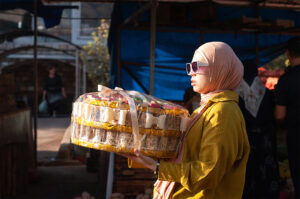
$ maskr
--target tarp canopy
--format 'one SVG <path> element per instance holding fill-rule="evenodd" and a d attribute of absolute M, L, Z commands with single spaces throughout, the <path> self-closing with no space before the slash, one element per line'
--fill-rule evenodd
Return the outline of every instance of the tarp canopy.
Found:
<path fill-rule="evenodd" d="M 257 59 L 259 67 L 260 66 L 270 61 L 284 52 L 284 45 L 287 40 L 293 36 L 300 34 L 299 28 L 300 24 L 300 12 L 296 10 L 229 6 L 226 6 L 213 3 L 159 3 L 157 10 L 157 22 L 155 52 L 154 96 L 168 100 L 183 100 L 185 89 L 190 88 L 190 77 L 186 75 L 185 64 L 191 61 L 194 52 L 202 43 L 212 41 L 222 41 L 228 43 L 234 50 L 241 60 L 250 59 Z M 143 7 L 147 3 L 125 2 L 123 3 L 116 3 L 112 18 L 109 45 L 111 56 L 111 87 L 120 86 L 124 89 L 129 90 L 137 90 L 145 93 L 149 92 L 150 82 L 150 69 L 149 65 L 150 59 L 150 10 L 148 10 L 132 23 L 124 24 L 125 21 Z M 117 67 L 120 65 L 121 70 Z"/>
<path fill-rule="evenodd" d="M 73 6 L 63 6 L 53 5 L 49 6 L 43 4 L 42 0 L 37 0 L 37 16 L 42 17 L 44 20 L 45 26 L 46 28 L 50 28 L 60 24 L 60 22 L 63 10 L 65 9 L 72 8 L 76 8 Z M 34 1 L 36 0 L 0 0 L 0 10 L 8 10 L 20 8 L 26 10 L 31 13 L 34 13 Z"/>

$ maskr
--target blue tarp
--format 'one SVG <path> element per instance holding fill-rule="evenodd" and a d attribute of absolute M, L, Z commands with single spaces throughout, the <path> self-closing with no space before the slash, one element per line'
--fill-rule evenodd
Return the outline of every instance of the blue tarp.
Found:
<path fill-rule="evenodd" d="M 185 68 L 185 63 L 190 62 L 192 58 L 194 51 L 201 44 L 200 37 L 200 33 L 178 32 L 161 32 L 158 30 L 156 34 L 155 65 L 160 66 L 155 68 L 154 96 L 168 100 L 183 100 L 183 96 L 186 89 L 190 87 L 190 77 L 186 75 Z M 121 30 L 121 61 L 129 64 L 122 65 L 121 74 L 121 85 L 123 89 L 130 90 L 136 90 L 144 93 L 148 92 L 150 85 L 150 70 L 149 66 L 150 58 L 150 32 L 141 30 L 128 30 Z M 222 41 L 228 43 L 234 50 L 241 60 L 248 59 L 255 59 L 255 34 L 247 33 L 202 33 L 203 42 L 216 41 Z M 117 50 L 116 34 L 115 27 L 138 9 L 139 5 L 132 3 L 122 3 L 113 13 L 110 40 L 109 45 L 111 56 L 111 87 L 119 86 L 118 81 Z M 263 33 L 259 35 L 259 64 L 260 66 L 272 60 L 284 52 L 284 44 L 292 35 L 268 34 Z M 269 20 L 273 21 L 278 18 L 294 20 L 296 28 L 300 26 L 300 12 L 290 11 L 292 10 L 259 9 L 259 13 L 263 21 Z M 238 18 L 242 16 L 252 17 L 256 15 L 253 8 L 230 7 L 217 6 L 217 16 L 219 21 Z M 149 12 L 143 16 L 142 20 L 149 20 Z M 146 65 L 133 65 L 132 63 L 143 63 Z"/>

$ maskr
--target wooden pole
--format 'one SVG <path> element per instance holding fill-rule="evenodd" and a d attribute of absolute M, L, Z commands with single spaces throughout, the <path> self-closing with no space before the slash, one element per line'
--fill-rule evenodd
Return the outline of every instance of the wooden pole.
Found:
<path fill-rule="evenodd" d="M 133 21 L 137 19 L 136 18 L 143 14 L 144 14 L 144 12 L 148 10 L 150 7 L 151 9 L 151 5 L 152 5 L 150 1 L 149 3 L 147 3 L 142 7 L 130 16 L 124 20 L 124 22 L 120 25 L 122 26 L 126 26 L 124 25 L 128 24 Z"/>
<path fill-rule="evenodd" d="M 155 59 L 155 53 L 156 35 L 156 12 L 157 0 L 151 0 L 152 5 L 151 8 L 151 19 L 150 36 L 150 87 L 149 92 L 150 90 L 150 95 L 154 95 L 154 85 Z"/>
<path fill-rule="evenodd" d="M 34 0 L 34 76 L 35 80 L 34 89 L 34 164 L 36 168 L 37 166 L 37 118 L 38 110 L 37 112 L 38 102 L 38 69 L 37 50 L 37 10 L 37 0 Z"/>

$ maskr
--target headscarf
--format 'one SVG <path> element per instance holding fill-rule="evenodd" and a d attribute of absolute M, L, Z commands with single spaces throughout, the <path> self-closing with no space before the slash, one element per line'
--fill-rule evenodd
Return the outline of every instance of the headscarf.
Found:
<path fill-rule="evenodd" d="M 208 92 L 219 90 L 234 90 L 238 88 L 243 78 L 243 65 L 232 49 L 229 45 L 223 42 L 209 42 L 200 46 L 195 52 L 192 61 L 199 61 L 203 62 L 208 63 L 209 71 L 210 83 L 207 88 Z"/>

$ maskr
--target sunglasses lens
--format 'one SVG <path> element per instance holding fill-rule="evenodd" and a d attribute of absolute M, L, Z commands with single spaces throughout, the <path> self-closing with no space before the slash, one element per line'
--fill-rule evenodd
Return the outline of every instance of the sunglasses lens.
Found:
<path fill-rule="evenodd" d="M 192 70 L 196 73 L 198 70 L 197 62 L 193 62 L 192 65 Z"/>
<path fill-rule="evenodd" d="M 190 74 L 191 70 L 191 65 L 192 64 L 188 63 L 187 62 L 186 67 L 187 74 Z"/>

